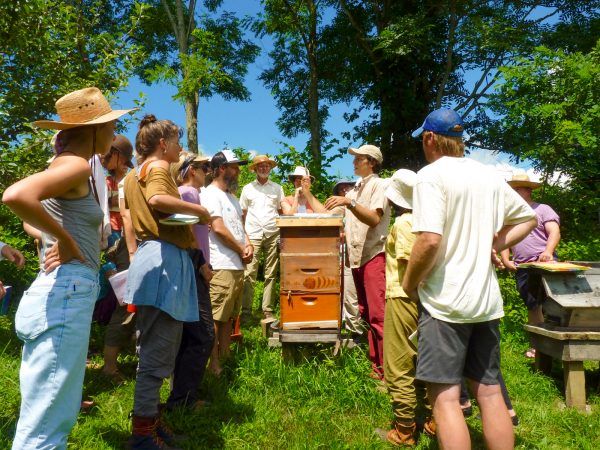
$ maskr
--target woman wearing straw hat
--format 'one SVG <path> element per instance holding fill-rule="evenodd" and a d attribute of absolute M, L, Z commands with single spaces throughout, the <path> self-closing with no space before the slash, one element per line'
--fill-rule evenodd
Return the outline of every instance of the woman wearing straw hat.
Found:
<path fill-rule="evenodd" d="M 22 297 L 15 318 L 15 330 L 24 343 L 20 375 L 21 409 L 12 449 L 45 448 L 66 448 L 68 435 L 76 420 L 80 405 L 92 313 L 98 290 L 98 275 L 100 254 L 99 229 L 103 215 L 89 179 L 92 172 L 88 161 L 95 153 L 102 155 L 108 151 L 113 140 L 116 119 L 132 110 L 113 110 L 98 88 L 91 87 L 67 94 L 56 102 L 56 108 L 60 121 L 42 120 L 33 123 L 38 127 L 61 130 L 56 140 L 57 156 L 46 170 L 26 178 L 9 187 L 3 195 L 3 200 L 23 221 L 42 231 L 41 270 L 36 279 Z"/>

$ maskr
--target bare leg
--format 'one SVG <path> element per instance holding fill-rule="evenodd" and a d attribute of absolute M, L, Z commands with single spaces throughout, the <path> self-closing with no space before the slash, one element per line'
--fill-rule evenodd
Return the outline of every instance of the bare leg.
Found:
<path fill-rule="evenodd" d="M 432 403 L 433 409 L 433 413 L 437 427 L 436 432 L 440 448 L 444 450 L 469 450 L 471 447 L 470 435 L 460 406 L 460 385 L 437 384 L 429 383 L 428 386 L 429 397 Z"/>
<path fill-rule="evenodd" d="M 544 319 L 543 315 L 542 306 L 540 305 L 533 309 L 529 310 L 528 311 L 528 323 L 532 325 L 537 325 L 543 323 L 544 323 Z"/>
<path fill-rule="evenodd" d="M 209 371 L 215 375 L 219 376 L 222 370 L 220 363 L 219 354 L 219 344 L 220 330 L 224 323 L 214 320 L 215 337 L 210 358 L 210 362 L 208 368 Z"/>
<path fill-rule="evenodd" d="M 482 420 L 483 433 L 487 448 L 491 450 L 510 450 L 514 448 L 514 437 L 513 426 L 505 403 L 499 385 L 488 385 L 472 381 L 471 383 L 474 394 L 477 399 L 480 409 Z"/>
<path fill-rule="evenodd" d="M 102 371 L 105 374 L 110 375 L 114 374 L 118 372 L 117 359 L 119 353 L 120 347 L 116 346 L 111 346 L 105 345 L 103 350 L 104 358 L 104 367 Z"/>
<path fill-rule="evenodd" d="M 218 354 L 221 361 L 225 359 L 230 353 L 231 334 L 232 328 L 232 321 L 231 320 L 224 322 L 220 322 L 220 326 L 218 338 L 219 344 Z"/>

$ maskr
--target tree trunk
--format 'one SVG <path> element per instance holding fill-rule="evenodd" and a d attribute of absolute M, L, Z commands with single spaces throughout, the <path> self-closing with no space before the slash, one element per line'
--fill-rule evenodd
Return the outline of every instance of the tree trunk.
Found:
<path fill-rule="evenodd" d="M 309 67 L 309 81 L 308 104 L 310 135 L 310 150 L 315 168 L 320 174 L 322 161 L 321 148 L 321 125 L 319 113 L 318 73 L 317 57 L 316 53 L 317 39 L 317 13 L 314 1 L 309 1 L 310 17 L 310 21 L 309 38 L 307 44 L 307 52 Z"/>
<path fill-rule="evenodd" d="M 198 142 L 197 123 L 198 101 L 197 95 L 196 95 L 186 97 L 185 107 L 186 119 L 187 141 L 188 151 L 194 153 L 198 153 Z"/>

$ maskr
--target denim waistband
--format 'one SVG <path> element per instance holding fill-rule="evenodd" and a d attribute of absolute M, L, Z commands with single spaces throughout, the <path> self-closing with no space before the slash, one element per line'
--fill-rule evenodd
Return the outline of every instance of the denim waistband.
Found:
<path fill-rule="evenodd" d="M 98 281 L 98 272 L 90 267 L 82 264 L 66 263 L 68 264 L 63 264 L 51 272 L 47 274 L 43 271 L 38 272 L 38 277 L 52 278 L 56 279 L 60 277 L 72 276 L 76 276 L 91 280 L 92 281 Z"/>

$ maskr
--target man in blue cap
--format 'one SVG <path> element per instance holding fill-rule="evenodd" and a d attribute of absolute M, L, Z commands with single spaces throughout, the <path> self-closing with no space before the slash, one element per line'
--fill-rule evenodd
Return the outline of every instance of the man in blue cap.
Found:
<path fill-rule="evenodd" d="M 409 297 L 420 300 L 422 306 L 418 326 L 418 358 L 416 378 L 427 383 L 437 428 L 436 432 L 441 448 L 471 448 L 470 436 L 460 408 L 460 381 L 463 376 L 469 379 L 481 410 L 484 439 L 489 449 L 511 449 L 515 446 L 512 425 L 498 382 L 500 366 L 499 320 L 503 315 L 502 300 L 491 257 L 498 261 L 497 254 L 524 238 L 536 225 L 535 213 L 510 187 L 493 168 L 464 157 L 464 129 L 461 117 L 452 109 L 439 109 L 428 115 L 422 126 L 412 134 L 421 139 L 425 158 L 430 164 L 419 171 L 413 195 L 413 231 L 417 236 L 402 286 Z"/>

